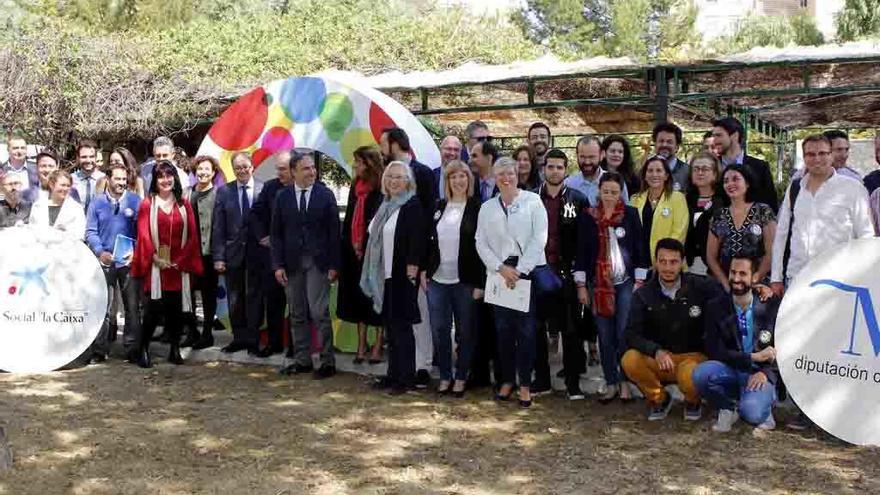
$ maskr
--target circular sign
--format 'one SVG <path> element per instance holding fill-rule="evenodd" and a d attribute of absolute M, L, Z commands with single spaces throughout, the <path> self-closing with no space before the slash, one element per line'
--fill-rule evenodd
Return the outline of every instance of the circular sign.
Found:
<path fill-rule="evenodd" d="M 0 244 L 3 248 L 3 255 L 0 259 L 0 369 L 11 372 L 42 372 L 51 371 L 72 362 L 89 347 L 97 335 L 105 318 L 108 297 L 105 277 L 96 257 L 84 243 L 57 230 L 28 227 L 14 227 L 0 230 Z"/>
<path fill-rule="evenodd" d="M 880 416 L 877 412 L 877 404 L 880 399 L 880 329 L 876 312 L 880 307 L 880 278 L 877 273 L 880 262 L 880 238 L 871 238 L 851 241 L 817 257 L 802 270 L 788 289 L 781 304 L 775 331 L 778 361 L 783 380 L 793 400 L 813 422 L 838 438 L 857 445 L 880 445 Z"/>

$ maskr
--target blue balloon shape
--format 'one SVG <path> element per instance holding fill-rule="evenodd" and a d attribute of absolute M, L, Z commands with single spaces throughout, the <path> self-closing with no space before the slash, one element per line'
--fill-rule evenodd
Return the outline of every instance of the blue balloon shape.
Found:
<path fill-rule="evenodd" d="M 298 77 L 286 80 L 283 84 L 279 95 L 280 103 L 286 115 L 294 122 L 309 122 L 317 118 L 322 104 L 326 96 L 326 87 L 323 80 L 315 77 Z"/>

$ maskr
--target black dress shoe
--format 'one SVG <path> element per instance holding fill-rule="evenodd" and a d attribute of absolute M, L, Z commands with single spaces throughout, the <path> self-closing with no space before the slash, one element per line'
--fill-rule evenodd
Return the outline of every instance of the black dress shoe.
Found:
<path fill-rule="evenodd" d="M 285 354 L 285 357 L 289 358 L 293 358 L 294 356 L 294 351 L 292 348 L 288 348 Z"/>
<path fill-rule="evenodd" d="M 331 377 L 336 374 L 336 370 L 335 366 L 327 365 L 322 365 L 319 369 L 315 370 L 314 375 L 314 379 L 323 379 Z"/>
<path fill-rule="evenodd" d="M 243 350 L 249 349 L 249 346 L 238 342 L 233 341 L 233 342 L 222 348 L 221 351 L 225 353 L 234 353 Z"/>
<path fill-rule="evenodd" d="M 139 355 L 137 359 L 137 365 L 142 368 L 152 368 L 151 356 L 148 349 L 144 348 L 139 351 Z"/>
<path fill-rule="evenodd" d="M 279 373 L 285 375 L 295 375 L 300 374 L 309 373 L 313 372 L 313 365 L 293 364 L 279 370 Z"/>
<path fill-rule="evenodd" d="M 262 358 L 267 358 L 273 355 L 273 354 L 272 350 L 268 347 L 258 350 L 253 354 L 256 356 Z"/>
<path fill-rule="evenodd" d="M 214 342 L 213 335 L 209 337 L 202 337 L 197 341 L 193 344 L 192 348 L 195 350 L 199 350 L 208 348 L 214 346 Z"/>
<path fill-rule="evenodd" d="M 189 333 L 182 343 L 181 342 L 180 347 L 193 347 L 200 339 L 199 334 L 195 333 Z"/>
<path fill-rule="evenodd" d="M 168 361 L 173 364 L 180 365 L 184 363 L 183 359 L 180 354 L 179 350 L 179 346 L 172 344 L 169 351 Z"/>
<path fill-rule="evenodd" d="M 430 383 L 431 379 L 430 375 L 427 370 L 421 369 L 417 371 L 415 379 L 415 387 L 418 389 L 426 389 Z"/>

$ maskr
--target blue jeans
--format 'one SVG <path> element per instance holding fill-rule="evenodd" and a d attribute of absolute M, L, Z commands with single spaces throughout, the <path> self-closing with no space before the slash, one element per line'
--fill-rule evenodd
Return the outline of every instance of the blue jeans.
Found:
<path fill-rule="evenodd" d="M 458 356 L 455 368 L 455 380 L 467 380 L 473 356 L 475 345 L 473 328 L 475 301 L 473 297 L 473 287 L 464 283 L 448 284 L 440 283 L 433 280 L 429 280 L 426 294 L 427 298 L 435 354 L 440 372 L 440 380 L 452 380 L 453 376 L 452 367 L 453 360 L 451 331 L 454 317 L 456 324 L 456 340 L 458 344 Z"/>
<path fill-rule="evenodd" d="M 497 357 L 500 363 L 501 377 L 496 380 L 499 385 L 506 384 L 514 384 L 517 376 L 521 387 L 531 387 L 531 382 L 536 350 L 536 327 L 535 308 L 536 304 L 535 291 L 533 286 L 529 309 L 526 313 L 498 306 L 493 306 L 495 314 L 496 330 Z"/>
<path fill-rule="evenodd" d="M 738 400 L 738 413 L 743 420 L 751 424 L 756 425 L 763 423 L 769 416 L 776 398 L 775 385 L 767 381 L 759 390 L 747 391 L 746 386 L 751 373 L 737 370 L 720 361 L 705 361 L 696 367 L 693 372 L 693 381 L 700 395 L 706 399 L 716 409 L 736 410 Z"/>
<path fill-rule="evenodd" d="M 596 317 L 598 333 L 601 362 L 606 383 L 610 385 L 618 384 L 621 380 L 620 359 L 627 348 L 625 340 L 625 331 L 629 315 L 633 292 L 634 280 L 631 278 L 626 281 L 615 286 L 615 314 L 611 317 Z"/>

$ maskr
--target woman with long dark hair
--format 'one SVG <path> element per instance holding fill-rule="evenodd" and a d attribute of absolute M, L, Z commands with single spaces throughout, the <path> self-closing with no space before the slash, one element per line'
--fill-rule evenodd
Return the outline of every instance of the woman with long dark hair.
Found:
<path fill-rule="evenodd" d="M 382 188 L 383 160 L 379 150 L 371 146 L 363 146 L 354 150 L 353 179 L 349 194 L 341 235 L 342 242 L 341 261 L 337 299 L 337 318 L 357 324 L 358 338 L 358 346 L 354 364 L 361 364 L 366 359 L 368 325 L 376 328 L 376 340 L 370 353 L 369 364 L 376 364 L 382 361 L 383 334 L 382 319 L 373 308 L 371 300 L 364 294 L 359 285 L 363 266 L 365 250 L 369 239 L 368 227 L 383 200 Z"/>
<path fill-rule="evenodd" d="M 535 154 L 532 148 L 527 145 L 523 145 L 514 150 L 511 156 L 517 165 L 518 186 L 520 189 L 532 191 L 539 187 L 541 180 L 537 166 Z"/>
<path fill-rule="evenodd" d="M 640 192 L 631 197 L 630 204 L 638 210 L 642 225 L 642 241 L 649 254 L 652 266 L 655 256 L 655 246 L 660 239 L 673 238 L 684 244 L 687 235 L 689 214 L 684 194 L 673 190 L 673 178 L 666 159 L 658 154 L 647 159 L 641 171 L 640 178 L 642 183 Z"/>
<path fill-rule="evenodd" d="M 165 159 L 157 162 L 154 168 L 148 195 L 141 204 L 138 214 L 138 235 L 132 265 L 132 275 L 142 279 L 142 286 L 149 296 L 143 326 L 138 363 L 140 367 L 151 367 L 149 345 L 160 315 L 164 315 L 164 324 L 171 341 L 168 361 L 178 365 L 183 363 L 179 350 L 179 345 L 183 312 L 192 311 L 191 289 L 192 285 L 191 275 L 202 275 L 203 268 L 195 216 L 189 201 L 183 197 L 183 189 L 177 172 L 173 164 Z"/>
<path fill-rule="evenodd" d="M 110 168 L 116 165 L 121 165 L 125 167 L 128 172 L 128 190 L 135 193 L 140 197 L 143 198 L 145 194 L 145 187 L 143 179 L 138 174 L 139 167 L 133 154 L 126 147 L 116 147 L 111 151 L 104 171 L 107 175 L 98 180 L 96 184 L 96 190 L 99 194 L 105 192 L 109 179 L 109 173 Z"/>
<path fill-rule="evenodd" d="M 629 143 L 623 136 L 613 134 L 604 138 L 601 144 L 601 149 L 604 153 L 604 157 L 600 165 L 605 171 L 618 173 L 622 176 L 627 193 L 632 195 L 641 190 L 641 181 L 634 168 L 634 162 L 631 149 Z"/>

